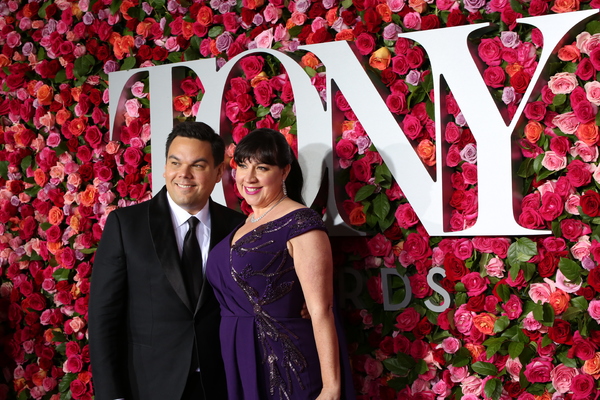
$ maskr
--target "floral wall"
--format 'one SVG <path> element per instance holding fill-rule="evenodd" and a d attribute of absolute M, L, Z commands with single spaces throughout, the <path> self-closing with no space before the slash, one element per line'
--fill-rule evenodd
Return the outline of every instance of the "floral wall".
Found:
<path fill-rule="evenodd" d="M 147 1 L 0 1 L 0 368 L 0 399 L 92 399 L 93 385 L 87 338 L 87 308 L 94 252 L 109 211 L 151 198 L 148 81 L 141 78 L 131 89 L 119 140 L 110 140 L 108 133 L 108 72 L 215 56 L 219 65 L 249 48 L 273 48 L 296 56 L 315 86 L 325 96 L 326 69 L 312 53 L 298 50 L 299 45 L 339 40 L 351 41 L 374 80 L 383 83 L 382 96 L 426 167 L 446 170 L 451 182 L 449 227 L 459 232 L 477 221 L 477 143 L 450 91 L 442 99 L 433 99 L 431 72 L 426 52 L 416 43 L 396 37 L 398 33 L 493 21 L 495 28 L 472 41 L 482 75 L 500 109 L 511 119 L 521 101 L 529 101 L 513 138 L 520 151 L 514 165 L 522 196 L 517 221 L 526 228 L 551 230 L 552 235 L 525 237 L 429 237 L 341 92 L 335 94 L 335 106 L 344 116 L 334 150 L 339 168 L 335 182 L 346 190 L 343 209 L 351 226 L 368 233 L 363 237 L 332 237 L 336 268 L 355 269 L 363 281 L 346 283 L 362 287 L 360 308 L 346 304 L 346 331 L 359 399 L 548 399 L 597 399 L 600 373 L 600 169 L 598 163 L 600 84 L 600 21 L 593 19 L 563 42 L 533 98 L 523 99 L 544 43 L 540 30 L 516 22 L 517 18 L 600 8 L 599 0 L 468 0 L 277 0 Z M 284 70 L 274 57 L 254 54 L 241 60 L 241 72 L 231 80 L 223 98 L 224 123 L 218 129 L 233 144 L 256 126 L 281 130 L 295 146 L 294 93 Z M 393 268 L 411 284 L 412 302 L 399 311 L 384 311 L 381 269 Z M 176 120 L 193 119 L 202 102 L 202 80 L 188 72 L 172 102 Z M 427 272 L 434 267 L 444 267 L 446 275 L 439 284 L 451 295 L 451 306 L 441 313 L 430 311 L 424 301 L 442 299 L 427 283 Z M 436 100 L 444 104 L 443 132 L 436 141 L 433 110 Z M 407 291 L 402 278 L 391 279 L 392 301 L 401 302 Z M 443 146 L 443 159 L 436 159 L 435 146 Z"/>

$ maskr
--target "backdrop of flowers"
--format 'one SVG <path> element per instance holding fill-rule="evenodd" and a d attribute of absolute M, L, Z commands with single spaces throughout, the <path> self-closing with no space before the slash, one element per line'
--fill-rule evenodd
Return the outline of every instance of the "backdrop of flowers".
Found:
<path fill-rule="evenodd" d="M 219 65 L 249 48 L 271 48 L 295 54 L 324 98 L 326 69 L 312 53 L 298 52 L 298 45 L 338 40 L 352 41 L 367 69 L 388 88 L 383 98 L 428 168 L 450 168 L 452 186 L 450 227 L 462 231 L 477 220 L 477 143 L 450 92 L 445 99 L 448 116 L 440 143 L 434 137 L 432 82 L 426 52 L 414 42 L 397 38 L 397 33 L 492 21 L 498 28 L 473 41 L 482 63 L 481 74 L 498 104 L 511 118 L 531 80 L 544 39 L 537 29 L 516 23 L 516 18 L 599 8 L 600 1 L 558 0 L 353 0 L 213 0 L 209 2 L 166 0 L 142 2 L 1 0 L 0 5 L 0 309 L 0 399 L 92 399 L 93 385 L 87 340 L 87 309 L 93 254 L 109 211 L 151 198 L 148 82 L 142 79 L 132 86 L 119 141 L 108 140 L 107 72 L 216 56 Z M 523 156 L 516 166 L 524 195 L 518 222 L 527 228 L 552 230 L 551 237 L 430 238 L 340 91 L 335 94 L 335 105 L 345 116 L 335 150 L 347 198 L 342 206 L 351 226 L 370 233 L 365 237 L 333 238 L 335 266 L 356 268 L 367 284 L 360 296 L 365 309 L 347 308 L 347 335 L 352 355 L 356 389 L 360 399 L 576 399 L 597 399 L 600 373 L 600 172 L 598 162 L 600 87 L 600 21 L 594 19 L 560 48 L 539 94 L 525 106 L 525 118 L 515 134 Z M 292 89 L 284 70 L 272 56 L 252 55 L 241 60 L 242 73 L 231 80 L 222 105 L 227 121 L 219 128 L 235 143 L 250 130 L 261 126 L 281 130 L 295 146 L 296 123 Z M 384 311 L 380 270 L 391 267 L 409 280 L 413 299 L 407 308 L 394 312 Z M 191 74 L 182 81 L 173 105 L 179 119 L 194 118 L 202 99 L 202 82 Z M 447 272 L 440 285 L 452 295 L 452 305 L 440 314 L 429 310 L 424 302 L 442 300 L 426 283 L 427 272 L 438 265 Z M 393 301 L 400 302 L 407 292 L 402 279 L 392 279 Z M 435 160 L 435 146 L 443 146 L 444 160 Z"/>

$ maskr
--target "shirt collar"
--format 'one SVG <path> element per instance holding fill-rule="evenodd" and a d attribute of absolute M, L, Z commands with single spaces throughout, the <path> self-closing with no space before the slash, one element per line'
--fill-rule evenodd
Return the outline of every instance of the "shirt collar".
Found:
<path fill-rule="evenodd" d="M 169 206 L 170 206 L 171 214 L 176 226 L 179 227 L 186 224 L 191 215 L 185 210 L 176 203 L 175 203 L 167 191 L 167 195 Z M 211 229 L 211 223 L 209 209 L 209 201 L 207 201 L 206 205 L 195 215 L 206 228 Z"/>

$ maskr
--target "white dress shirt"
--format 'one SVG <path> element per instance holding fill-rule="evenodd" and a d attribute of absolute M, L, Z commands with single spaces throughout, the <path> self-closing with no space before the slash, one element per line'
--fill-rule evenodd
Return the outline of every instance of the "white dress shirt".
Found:
<path fill-rule="evenodd" d="M 184 240 L 189 228 L 188 220 L 192 215 L 190 214 L 174 202 L 167 192 L 168 203 L 169 202 L 172 221 L 180 257 L 181 257 L 183 250 L 183 246 Z M 204 208 L 194 215 L 199 219 L 200 223 L 198 224 L 196 233 L 199 243 L 202 255 L 202 260 L 203 270 L 205 271 L 210 246 L 211 228 L 211 222 L 208 201 Z"/>

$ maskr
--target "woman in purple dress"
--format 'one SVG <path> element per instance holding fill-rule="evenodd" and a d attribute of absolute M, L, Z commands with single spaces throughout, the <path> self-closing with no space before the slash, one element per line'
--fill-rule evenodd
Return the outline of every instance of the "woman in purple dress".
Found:
<path fill-rule="evenodd" d="M 270 129 L 258 129 L 245 136 L 236 147 L 234 160 L 237 165 L 235 177 L 237 188 L 252 210 L 246 222 L 235 230 L 212 250 L 207 264 L 207 276 L 221 305 L 221 347 L 226 370 L 228 395 L 230 400 L 312 400 L 355 399 L 346 349 L 340 344 L 341 334 L 333 304 L 333 271 L 330 244 L 320 215 L 302 204 L 302 173 L 290 147 L 282 134 Z M 304 302 L 310 314 L 311 319 L 302 319 L 300 315 Z"/>

